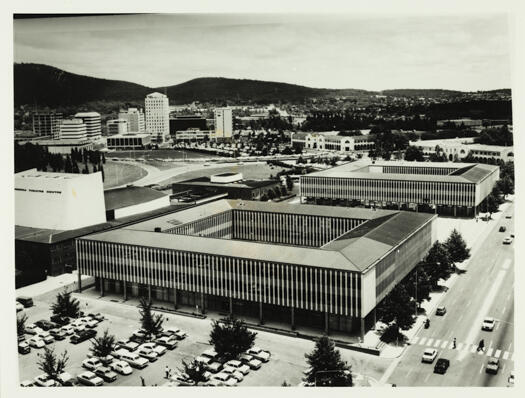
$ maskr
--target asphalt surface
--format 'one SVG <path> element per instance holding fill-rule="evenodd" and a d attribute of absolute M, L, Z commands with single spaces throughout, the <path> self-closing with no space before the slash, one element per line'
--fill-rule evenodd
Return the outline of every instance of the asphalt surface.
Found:
<path fill-rule="evenodd" d="M 514 367 L 514 243 L 507 245 L 502 244 L 502 239 L 514 233 L 514 219 L 506 219 L 505 215 L 513 215 L 514 208 L 512 204 L 480 245 L 474 254 L 465 273 L 460 275 L 455 282 L 442 298 L 438 305 L 444 305 L 448 312 L 443 316 L 429 313 L 430 325 L 428 329 L 422 328 L 413 338 L 387 382 L 402 386 L 509 386 L 508 378 Z M 450 360 L 450 366 L 445 375 L 433 373 L 435 360 L 433 364 L 421 363 L 421 356 L 426 348 L 434 348 L 439 351 L 437 358 L 445 358 Z M 497 374 L 486 374 L 485 368 L 490 356 L 497 357 L 500 361 L 500 368 Z M 487 316 L 496 318 L 496 325 L 492 332 L 481 330 L 482 319 Z M 483 352 L 477 350 L 480 339 L 484 340 L 485 348 Z M 500 225 L 504 225 L 508 228 L 505 233 L 499 232 Z M 452 348 L 454 336 L 457 342 L 456 349 Z"/>

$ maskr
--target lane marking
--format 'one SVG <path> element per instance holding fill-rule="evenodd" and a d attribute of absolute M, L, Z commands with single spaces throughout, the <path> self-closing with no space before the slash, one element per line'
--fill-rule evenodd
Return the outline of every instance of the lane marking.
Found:
<path fill-rule="evenodd" d="M 498 349 L 495 353 L 494 356 L 497 358 L 499 358 L 501 354 L 501 350 Z"/>
<path fill-rule="evenodd" d="M 407 378 L 409 376 L 412 371 L 412 369 L 410 369 L 407 374 Z"/>
<path fill-rule="evenodd" d="M 507 271 L 500 270 L 494 281 L 489 292 L 485 297 L 484 301 L 478 312 L 476 319 L 473 323 L 467 338 L 466 337 L 466 341 L 475 341 L 476 336 L 477 337 L 480 330 L 480 326 L 483 319 L 489 311 L 492 303 L 496 295 L 499 291 L 504 278 Z M 460 360 L 464 358 L 466 354 L 461 351 L 459 358 Z M 505 262 L 510 262 L 510 259 L 506 259 Z"/>
<path fill-rule="evenodd" d="M 437 339 L 435 342 L 434 347 L 438 347 L 440 345 L 441 341 L 442 340 Z"/>
<path fill-rule="evenodd" d="M 434 341 L 433 338 L 429 338 L 429 340 L 428 340 L 426 345 L 429 346 L 431 346 L 433 341 Z"/>
<path fill-rule="evenodd" d="M 428 373 L 425 379 L 425 383 L 427 381 L 430 376 L 430 373 Z"/>
<path fill-rule="evenodd" d="M 502 311 L 502 314 L 504 314 L 506 310 L 506 306 L 505 305 Z"/>
<path fill-rule="evenodd" d="M 514 353 L 512 353 L 511 360 L 514 361 Z"/>
<path fill-rule="evenodd" d="M 507 351 L 505 351 L 502 358 L 505 360 L 507 360 L 509 356 L 509 352 Z"/>
<path fill-rule="evenodd" d="M 513 343 L 512 342 L 509 344 L 508 351 L 511 351 L 511 348 Z"/>
<path fill-rule="evenodd" d="M 484 366 L 484 363 L 483 365 L 482 363 L 479 371 L 479 373 L 483 373 L 482 372 Z"/>
<path fill-rule="evenodd" d="M 507 261 L 503 264 L 502 268 L 504 269 L 508 269 L 510 266 L 511 262 L 509 260 L 507 263 Z"/>

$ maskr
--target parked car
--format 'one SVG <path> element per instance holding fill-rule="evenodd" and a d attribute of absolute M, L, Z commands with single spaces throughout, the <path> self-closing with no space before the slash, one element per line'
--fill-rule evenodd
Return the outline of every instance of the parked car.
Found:
<path fill-rule="evenodd" d="M 98 325 L 99 321 L 95 319 L 91 318 L 91 319 L 84 323 L 87 328 L 94 328 Z"/>
<path fill-rule="evenodd" d="M 172 350 L 176 348 L 178 344 L 176 340 L 176 339 L 165 336 L 163 336 L 161 337 L 156 339 L 155 342 L 157 344 L 165 347 L 168 349 Z"/>
<path fill-rule="evenodd" d="M 72 325 L 66 325 L 64 326 L 63 326 L 59 329 L 62 331 L 67 335 L 71 335 L 75 333 L 74 329 Z"/>
<path fill-rule="evenodd" d="M 50 321 L 44 320 L 40 320 L 36 322 L 35 321 L 35 325 L 39 327 L 45 331 L 58 327 L 59 326 L 55 323 Z"/>
<path fill-rule="evenodd" d="M 103 379 L 96 375 L 92 372 L 91 371 L 87 371 L 82 373 L 77 376 L 78 382 L 86 386 L 99 386 L 103 385 Z"/>
<path fill-rule="evenodd" d="M 23 335 L 17 335 L 17 341 L 20 342 L 25 341 L 25 334 L 21 334 Z"/>
<path fill-rule="evenodd" d="M 18 312 L 23 311 L 25 307 L 20 303 L 18 302 L 16 302 L 16 312 Z"/>
<path fill-rule="evenodd" d="M 254 359 L 255 358 L 251 355 L 244 353 L 239 356 L 239 359 L 242 363 L 246 364 L 250 361 Z"/>
<path fill-rule="evenodd" d="M 144 347 L 136 349 L 137 354 L 144 358 L 148 359 L 151 362 L 153 362 L 157 360 L 158 358 L 158 354 L 153 350 L 149 348 Z"/>
<path fill-rule="evenodd" d="M 513 240 L 513 238 L 511 237 L 507 237 L 503 239 L 503 244 L 511 244 Z"/>
<path fill-rule="evenodd" d="M 236 369 L 244 375 L 247 375 L 250 371 L 250 370 L 249 366 L 242 363 L 241 361 L 237 360 L 231 360 L 227 362 L 226 362 L 225 366 L 229 366 L 234 368 Z"/>
<path fill-rule="evenodd" d="M 163 355 L 167 352 L 167 348 L 158 344 L 149 342 L 151 343 L 146 343 L 142 344 L 139 348 L 147 348 L 152 350 L 157 353 L 158 356 L 162 356 Z"/>
<path fill-rule="evenodd" d="M 482 323 L 481 330 L 488 331 L 493 331 L 494 329 L 495 323 L 495 319 L 491 317 L 485 317 Z"/>
<path fill-rule="evenodd" d="M 219 362 L 212 362 L 207 365 L 207 369 L 211 372 L 214 373 L 218 373 L 222 368 L 222 364 Z"/>
<path fill-rule="evenodd" d="M 219 356 L 213 348 L 210 348 L 202 353 L 202 356 L 211 358 L 213 360 L 217 358 Z"/>
<path fill-rule="evenodd" d="M 38 333 L 34 336 L 41 338 L 46 344 L 50 344 L 54 342 L 55 340 L 53 336 L 47 331 L 42 331 Z"/>
<path fill-rule="evenodd" d="M 433 363 L 438 353 L 436 349 L 430 348 L 428 348 L 424 350 L 424 351 L 421 362 L 426 363 Z"/>
<path fill-rule="evenodd" d="M 95 319 L 100 322 L 101 322 L 106 318 L 100 313 L 95 313 L 97 314 L 90 313 L 86 316 L 92 317 L 91 318 Z"/>
<path fill-rule="evenodd" d="M 252 359 L 246 364 L 251 368 L 249 369 L 256 370 L 261 368 L 262 363 L 263 362 L 258 359 Z"/>
<path fill-rule="evenodd" d="M 58 341 L 60 340 L 64 340 L 66 336 L 66 334 L 62 329 L 58 328 L 54 329 L 49 330 L 49 333 L 54 339 Z"/>
<path fill-rule="evenodd" d="M 128 375 L 132 373 L 132 369 L 127 362 L 120 360 L 119 361 L 115 361 L 110 364 L 110 369 L 111 369 L 120 374 L 124 375 Z"/>
<path fill-rule="evenodd" d="M 174 327 L 169 327 L 171 328 L 167 328 L 161 332 L 163 336 L 169 336 L 167 337 L 174 336 L 176 339 L 181 340 L 188 336 L 187 335 L 186 332 Z"/>
<path fill-rule="evenodd" d="M 252 355 L 254 358 L 259 360 L 263 362 L 268 362 L 271 356 L 270 352 L 262 350 L 262 349 L 256 346 L 254 346 L 248 350 L 247 353 L 248 354 Z"/>
<path fill-rule="evenodd" d="M 506 231 L 506 227 L 504 226 L 500 226 L 499 231 L 500 232 L 505 232 Z"/>
<path fill-rule="evenodd" d="M 50 321 L 55 323 L 60 326 L 64 326 L 68 324 L 69 324 L 69 318 L 60 316 L 58 315 L 54 315 L 50 317 Z"/>
<path fill-rule="evenodd" d="M 30 324 L 25 326 L 25 333 L 27 334 L 34 335 L 38 333 L 43 331 L 42 329 L 34 324 Z"/>
<path fill-rule="evenodd" d="M 140 344 L 136 342 L 130 341 L 129 341 L 124 345 L 123 349 L 124 348 L 130 352 L 133 352 L 137 350 L 140 346 Z"/>
<path fill-rule="evenodd" d="M 211 378 L 211 379 L 206 382 L 205 385 L 205 386 L 216 387 L 222 387 L 227 385 L 223 382 L 219 380 Z"/>
<path fill-rule="evenodd" d="M 221 372 L 222 373 L 228 374 L 239 382 L 240 382 L 244 379 L 244 375 L 239 371 L 235 368 L 230 366 L 224 366 Z"/>
<path fill-rule="evenodd" d="M 101 378 L 106 382 L 112 382 L 116 380 L 117 379 L 117 375 L 114 371 L 109 368 L 104 366 L 99 366 L 101 367 L 96 368 L 94 372 L 95 374 Z"/>
<path fill-rule="evenodd" d="M 89 370 L 94 370 L 98 368 L 99 367 L 103 366 L 102 362 L 97 358 L 93 357 L 94 358 L 89 358 L 82 361 L 82 367 L 83 367 Z"/>
<path fill-rule="evenodd" d="M 500 363 L 499 359 L 494 357 L 490 357 L 486 366 L 486 373 L 488 373 L 497 374 L 499 369 Z"/>
<path fill-rule="evenodd" d="M 45 347 L 46 343 L 40 338 L 34 336 L 27 340 L 27 341 L 30 346 L 36 348 L 41 348 Z"/>
<path fill-rule="evenodd" d="M 226 386 L 234 386 L 237 384 L 237 380 L 229 375 L 230 374 L 222 373 L 223 372 L 216 374 L 211 378 L 217 380 L 223 383 L 225 383 Z"/>
<path fill-rule="evenodd" d="M 436 315 L 442 316 L 446 314 L 447 311 L 445 306 L 441 306 L 437 307 L 436 311 Z"/>
<path fill-rule="evenodd" d="M 70 338 L 70 342 L 74 344 L 77 344 L 90 339 L 96 336 L 97 332 L 93 329 L 89 329 L 84 331 L 78 332 Z"/>
<path fill-rule="evenodd" d="M 35 377 L 34 380 L 34 385 L 40 387 L 54 387 L 59 386 L 59 383 L 52 379 L 46 374 L 42 374 L 40 375 Z"/>
<path fill-rule="evenodd" d="M 189 376 L 185 373 L 179 373 L 179 372 L 172 376 L 171 380 L 177 383 L 178 386 L 194 386 L 195 382 L 189 378 Z"/>
<path fill-rule="evenodd" d="M 22 304 L 25 308 L 32 307 L 34 304 L 32 298 L 27 296 L 20 296 L 16 298 L 16 301 Z"/>
<path fill-rule="evenodd" d="M 24 381 L 20 382 L 20 386 L 23 387 L 33 387 L 36 385 L 32 382 L 34 381 L 28 380 L 22 380 Z"/>
<path fill-rule="evenodd" d="M 434 373 L 445 374 L 450 364 L 450 361 L 447 359 L 443 358 L 439 358 L 436 363 L 434 369 Z"/>
<path fill-rule="evenodd" d="M 75 386 L 78 384 L 73 376 L 67 372 L 62 372 L 59 376 L 58 374 L 58 379 L 59 383 L 63 386 Z"/>
<path fill-rule="evenodd" d="M 194 360 L 204 365 L 207 365 L 212 362 L 212 359 L 209 357 L 201 356 L 197 356 Z"/>
<path fill-rule="evenodd" d="M 30 346 L 29 345 L 26 341 L 23 341 L 18 343 L 18 353 L 21 354 L 28 354 L 31 350 Z"/>
<path fill-rule="evenodd" d="M 130 366 L 141 369 L 146 367 L 147 365 L 148 367 L 149 362 L 148 360 L 140 356 L 136 353 L 127 352 L 127 353 L 122 352 L 120 356 L 120 359 L 128 363 Z"/>
<path fill-rule="evenodd" d="M 101 357 L 95 356 L 90 352 L 88 352 L 87 355 L 88 358 L 95 358 L 101 361 L 104 366 L 105 366 L 110 363 L 115 359 L 113 355 L 108 355 L 104 357 Z"/>

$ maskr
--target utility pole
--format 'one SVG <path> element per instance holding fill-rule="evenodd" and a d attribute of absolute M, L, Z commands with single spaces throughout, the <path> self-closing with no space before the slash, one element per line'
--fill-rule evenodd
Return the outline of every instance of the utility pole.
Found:
<path fill-rule="evenodd" d="M 416 266 L 415 279 L 415 314 L 416 318 L 418 314 L 418 304 L 417 297 L 418 279 L 418 266 Z"/>

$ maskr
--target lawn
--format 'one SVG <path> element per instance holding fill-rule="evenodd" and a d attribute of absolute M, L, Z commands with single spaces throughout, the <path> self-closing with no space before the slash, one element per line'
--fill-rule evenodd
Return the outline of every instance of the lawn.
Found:
<path fill-rule="evenodd" d="M 104 189 L 106 189 L 117 186 L 131 183 L 138 180 L 143 177 L 147 175 L 147 172 L 138 166 L 133 165 L 107 161 L 104 167 L 105 180 L 104 183 Z"/>

